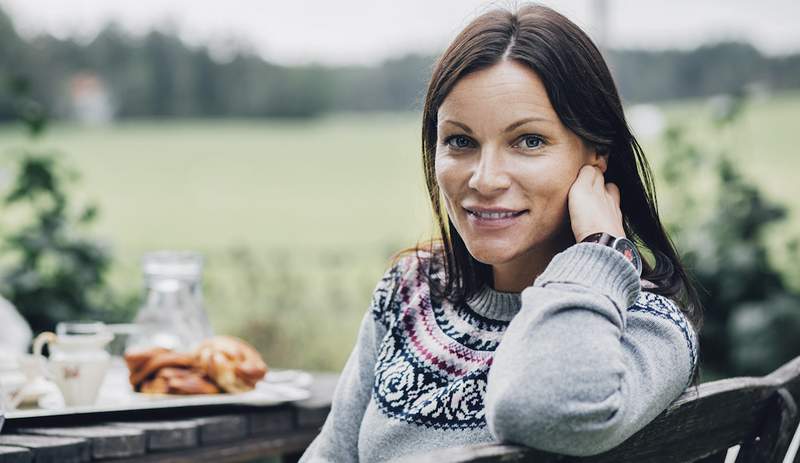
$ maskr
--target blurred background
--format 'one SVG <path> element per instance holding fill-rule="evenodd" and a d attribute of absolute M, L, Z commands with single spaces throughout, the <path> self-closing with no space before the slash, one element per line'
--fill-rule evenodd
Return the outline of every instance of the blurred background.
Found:
<path fill-rule="evenodd" d="M 420 108 L 433 62 L 464 24 L 491 7 L 513 8 L 515 3 L 453 0 L 388 2 L 311 0 L 298 2 L 146 0 L 109 2 L 101 0 L 0 0 L 0 290 L 37 332 L 52 329 L 56 321 L 84 318 L 118 322 L 131 321 L 145 296 L 141 268 L 142 254 L 159 249 L 195 250 L 205 255 L 204 302 L 216 332 L 240 336 L 255 344 L 273 367 L 340 370 L 353 345 L 359 322 L 392 253 L 432 236 L 433 226 L 424 189 L 420 149 Z M 625 103 L 627 115 L 655 173 L 661 214 L 702 290 L 707 320 L 701 342 L 704 381 L 736 374 L 763 374 L 800 353 L 799 184 L 796 136 L 800 119 L 800 4 L 795 1 L 564 1 L 545 2 L 582 26 L 603 49 Z"/>

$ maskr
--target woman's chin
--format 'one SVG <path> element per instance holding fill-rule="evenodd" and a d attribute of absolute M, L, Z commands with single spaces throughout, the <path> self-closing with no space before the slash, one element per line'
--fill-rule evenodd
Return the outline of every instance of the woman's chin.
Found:
<path fill-rule="evenodd" d="M 514 248 L 507 246 L 497 246 L 479 246 L 467 247 L 471 255 L 480 262 L 489 265 L 497 265 L 505 263 L 515 258 L 519 254 L 513 251 Z"/>

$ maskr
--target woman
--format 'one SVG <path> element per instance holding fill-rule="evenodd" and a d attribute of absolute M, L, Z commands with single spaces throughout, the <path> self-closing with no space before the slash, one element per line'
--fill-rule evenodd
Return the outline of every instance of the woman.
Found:
<path fill-rule="evenodd" d="M 562 454 L 584 456 L 612 449 L 647 424 L 697 379 L 698 333 L 702 318 L 696 294 L 659 220 L 649 169 L 640 148 L 627 127 L 613 80 L 597 48 L 575 24 L 546 7 L 526 4 L 515 13 L 491 10 L 469 24 L 438 60 L 429 84 L 423 115 L 423 159 L 430 198 L 443 238 L 401 255 L 379 283 L 337 387 L 328 420 L 300 461 L 306 462 L 382 461 L 438 448 L 485 442 L 510 442 Z M 655 264 L 637 259 L 640 248 Z"/>

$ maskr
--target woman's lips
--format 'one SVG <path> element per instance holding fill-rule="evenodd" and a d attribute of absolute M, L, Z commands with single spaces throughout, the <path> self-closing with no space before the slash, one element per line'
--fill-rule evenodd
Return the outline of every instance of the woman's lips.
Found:
<path fill-rule="evenodd" d="M 519 221 L 521 216 L 527 214 L 527 210 L 512 213 L 496 214 L 477 213 L 465 208 L 469 224 L 476 228 L 488 230 L 494 230 L 506 228 L 515 224 Z"/>

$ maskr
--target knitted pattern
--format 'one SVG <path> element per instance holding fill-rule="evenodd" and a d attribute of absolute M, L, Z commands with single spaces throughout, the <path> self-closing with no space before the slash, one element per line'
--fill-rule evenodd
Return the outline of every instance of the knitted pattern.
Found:
<path fill-rule="evenodd" d="M 694 332 L 690 326 L 685 316 L 674 302 L 667 298 L 647 291 L 641 291 L 638 297 L 635 305 L 628 308 L 628 312 L 641 312 L 653 315 L 668 320 L 676 325 L 681 331 L 683 335 L 690 354 L 690 362 L 692 366 L 696 365 L 698 358 L 697 347 L 698 341 Z"/>
<path fill-rule="evenodd" d="M 373 396 L 382 412 L 392 418 L 436 429 L 471 429 L 485 426 L 484 401 L 488 371 L 491 365 L 494 351 L 500 342 L 509 321 L 489 319 L 474 311 L 468 304 L 454 305 L 448 301 L 433 300 L 422 269 L 432 264 L 439 278 L 444 278 L 443 270 L 429 255 L 421 260 L 407 257 L 398 262 L 382 281 L 372 307 L 373 317 L 387 328 L 388 332 L 380 347 L 375 368 Z M 667 319 L 674 323 L 683 333 L 691 355 L 690 361 L 693 366 L 696 361 L 696 342 L 684 316 L 673 302 L 662 296 L 642 290 L 634 305 L 628 308 L 628 312 L 643 312 Z"/>

